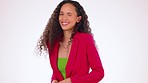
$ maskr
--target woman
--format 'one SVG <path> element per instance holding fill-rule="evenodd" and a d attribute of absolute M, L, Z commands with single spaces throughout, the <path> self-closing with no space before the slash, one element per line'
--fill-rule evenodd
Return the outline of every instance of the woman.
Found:
<path fill-rule="evenodd" d="M 40 40 L 38 43 L 38 48 L 40 52 L 44 51 L 48 51 L 50 60 L 50 63 L 53 70 L 53 73 L 51 82 L 54 83 L 98 83 L 104 76 L 104 69 L 103 69 L 99 55 L 95 46 L 94 40 L 89 25 L 88 18 L 83 8 L 78 2 L 69 0 L 63 0 L 57 7 L 54 11 L 44 31 L 42 37 L 41 35 Z M 90 67 L 92 71 L 89 72 Z"/>

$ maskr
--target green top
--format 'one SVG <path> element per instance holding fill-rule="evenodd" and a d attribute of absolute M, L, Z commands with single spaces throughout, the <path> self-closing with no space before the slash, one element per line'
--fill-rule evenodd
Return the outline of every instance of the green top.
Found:
<path fill-rule="evenodd" d="M 64 79 L 66 79 L 66 70 L 65 70 L 68 59 L 69 58 L 58 58 L 58 68 L 62 75 L 63 75 Z"/>

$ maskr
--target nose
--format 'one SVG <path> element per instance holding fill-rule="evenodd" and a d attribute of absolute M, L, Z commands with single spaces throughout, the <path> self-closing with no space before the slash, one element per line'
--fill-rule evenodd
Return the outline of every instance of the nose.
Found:
<path fill-rule="evenodd" d="M 66 14 L 65 16 L 64 14 L 62 17 L 63 20 L 66 20 L 67 18 Z"/>

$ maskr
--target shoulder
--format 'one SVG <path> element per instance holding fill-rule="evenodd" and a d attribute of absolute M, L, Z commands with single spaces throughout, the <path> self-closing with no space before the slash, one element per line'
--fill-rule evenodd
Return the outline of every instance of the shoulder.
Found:
<path fill-rule="evenodd" d="M 88 33 L 80 33 L 79 38 L 85 40 L 83 39 L 88 40 L 92 40 L 93 39 L 93 35 Z"/>
<path fill-rule="evenodd" d="M 81 41 L 88 42 L 94 42 L 93 34 L 85 33 L 81 33 L 80 32 L 79 37 L 78 39 Z"/>

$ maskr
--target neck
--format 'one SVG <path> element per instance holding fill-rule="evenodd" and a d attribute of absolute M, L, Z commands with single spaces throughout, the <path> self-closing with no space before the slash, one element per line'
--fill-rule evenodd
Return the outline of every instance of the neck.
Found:
<path fill-rule="evenodd" d="M 63 31 L 63 42 L 68 42 L 69 41 L 72 34 L 72 32 L 67 31 Z"/>

